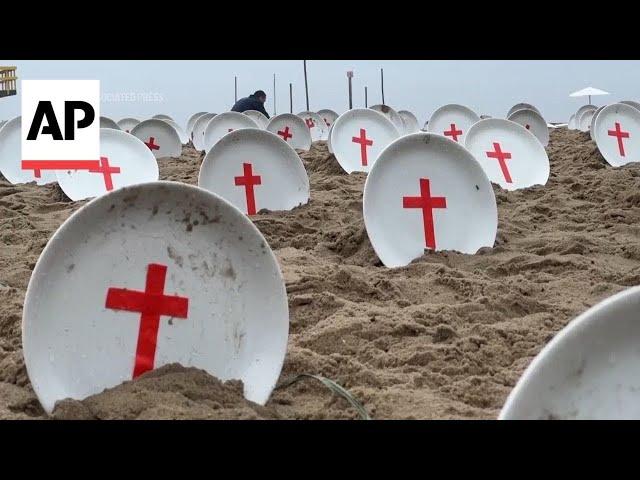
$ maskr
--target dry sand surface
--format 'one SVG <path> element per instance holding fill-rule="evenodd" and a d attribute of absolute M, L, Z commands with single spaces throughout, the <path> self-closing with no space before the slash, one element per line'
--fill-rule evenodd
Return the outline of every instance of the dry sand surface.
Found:
<path fill-rule="evenodd" d="M 550 339 L 574 317 L 607 296 L 640 282 L 640 163 L 616 169 L 607 166 L 588 134 L 560 129 L 550 131 L 551 177 L 547 185 L 509 193 L 495 186 L 499 212 L 499 229 L 495 247 L 470 256 L 451 252 L 428 253 L 405 268 L 387 269 L 380 263 L 370 245 L 363 225 L 361 197 L 365 176 L 361 174 L 345 175 L 321 141 L 302 157 L 309 173 L 312 191 L 310 203 L 289 212 L 261 212 L 253 219 L 276 253 L 285 275 L 290 305 L 290 338 L 281 381 L 299 373 L 322 374 L 350 390 L 376 419 L 495 418 L 513 386 L 530 361 Z M 358 416 L 348 403 L 310 379 L 276 392 L 264 408 L 243 400 L 240 382 L 223 383 L 201 371 L 170 365 L 86 400 L 61 402 L 54 413 L 55 418 L 226 418 L 347 419 Z M 67 217 L 84 203 L 67 201 L 58 186 L 10 185 L 0 178 L 0 418 L 46 418 L 31 389 L 22 358 L 20 331 L 23 298 L 32 268 L 49 237 Z M 180 159 L 160 160 L 161 178 L 196 184 L 201 156 L 187 148 Z"/>

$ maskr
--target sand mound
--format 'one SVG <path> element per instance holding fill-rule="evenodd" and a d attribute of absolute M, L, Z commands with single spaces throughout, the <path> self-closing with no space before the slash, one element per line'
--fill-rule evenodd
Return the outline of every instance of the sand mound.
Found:
<path fill-rule="evenodd" d="M 345 175 L 322 141 L 300 156 L 310 174 L 311 203 L 288 212 L 261 212 L 254 221 L 267 238 L 281 264 L 287 286 L 291 321 L 289 345 L 282 378 L 301 373 L 316 373 L 337 381 L 360 399 L 374 418 L 495 418 L 506 397 L 529 362 L 551 338 L 575 316 L 607 296 L 640 282 L 640 162 L 616 169 L 607 166 L 588 134 L 553 128 L 548 149 L 552 172 L 548 185 L 509 193 L 495 186 L 499 215 L 499 230 L 495 247 L 470 256 L 452 252 L 428 253 L 407 267 L 389 270 L 381 265 L 371 247 L 363 225 L 361 197 L 365 178 L 364 174 Z M 265 409 L 242 400 L 238 383 L 223 384 L 202 372 L 171 366 L 149 374 L 81 402 L 66 401 L 56 409 L 57 418 L 356 418 L 356 412 L 317 382 L 303 381 L 273 394 Z M 82 203 L 66 200 L 57 186 L 11 185 L 0 179 L 0 418 L 31 418 L 44 416 L 31 390 L 24 368 L 20 340 L 22 303 L 31 270 L 51 233 Z M 161 178 L 195 184 L 202 155 L 186 147 L 179 159 L 160 159 Z"/>
<path fill-rule="evenodd" d="M 191 418 L 210 419 L 257 419 L 278 418 L 273 411 L 244 399 L 242 381 L 229 381 L 224 383 L 201 370 L 193 368 L 185 368 L 174 363 L 144 374 L 134 381 L 127 382 L 81 401 L 68 399 L 57 403 L 53 413 L 54 419 L 187 419 Z"/>

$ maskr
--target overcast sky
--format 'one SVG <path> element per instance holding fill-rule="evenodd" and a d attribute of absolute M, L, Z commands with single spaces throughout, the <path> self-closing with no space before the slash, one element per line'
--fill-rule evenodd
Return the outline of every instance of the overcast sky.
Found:
<path fill-rule="evenodd" d="M 569 93 L 587 86 L 592 86 L 611 92 L 610 96 L 593 98 L 592 103 L 598 105 L 623 100 L 640 100 L 640 61 L 461 61 L 308 61 L 310 110 L 329 108 L 341 113 L 348 108 L 347 70 L 354 70 L 353 89 L 354 107 L 364 107 L 364 87 L 368 86 L 368 106 L 381 103 L 380 68 L 384 68 L 385 103 L 399 110 L 406 109 L 415 113 L 421 124 L 442 104 L 461 103 L 480 113 L 502 118 L 513 104 L 521 102 L 531 103 L 540 109 L 548 122 L 566 121 L 586 99 L 568 98 Z M 303 62 L 290 60 L 194 61 L 27 61 L 0 59 L 0 65 L 15 65 L 20 79 L 100 79 L 103 98 L 102 114 L 117 120 L 129 116 L 142 119 L 160 113 L 168 114 L 183 126 L 191 114 L 200 111 L 219 113 L 230 109 L 234 99 L 234 75 L 238 75 L 238 96 L 243 97 L 260 88 L 268 93 L 266 109 L 273 114 L 273 73 L 277 76 L 276 105 L 278 113 L 289 112 L 289 83 L 293 83 L 293 109 L 295 114 L 305 109 Z M 19 116 L 20 104 L 19 96 L 0 99 L 0 120 Z"/>

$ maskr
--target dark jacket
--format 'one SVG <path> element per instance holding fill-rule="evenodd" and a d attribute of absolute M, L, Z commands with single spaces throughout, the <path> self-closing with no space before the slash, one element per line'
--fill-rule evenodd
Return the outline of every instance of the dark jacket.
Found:
<path fill-rule="evenodd" d="M 269 115 L 265 109 L 263 103 L 257 98 L 253 94 L 248 97 L 242 98 L 237 101 L 232 108 L 231 111 L 238 112 L 244 112 L 248 110 L 254 110 L 258 111 L 262 113 L 268 118 L 270 118 Z"/>

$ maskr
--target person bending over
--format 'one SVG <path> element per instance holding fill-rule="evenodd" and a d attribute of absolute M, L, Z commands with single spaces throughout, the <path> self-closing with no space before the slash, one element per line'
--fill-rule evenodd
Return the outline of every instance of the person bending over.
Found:
<path fill-rule="evenodd" d="M 238 112 L 244 112 L 250 110 L 255 110 L 263 113 L 267 118 L 271 118 L 263 106 L 266 101 L 266 94 L 263 90 L 258 90 L 253 94 L 246 97 L 240 99 L 235 103 L 231 109 L 231 111 Z"/>

